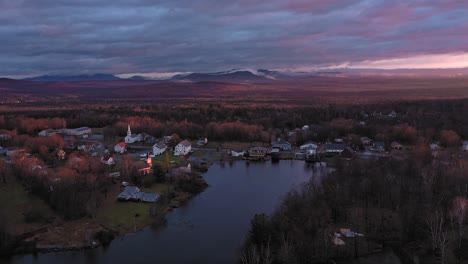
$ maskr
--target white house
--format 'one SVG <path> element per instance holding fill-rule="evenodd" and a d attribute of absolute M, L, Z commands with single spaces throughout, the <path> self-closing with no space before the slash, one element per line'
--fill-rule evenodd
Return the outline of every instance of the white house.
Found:
<path fill-rule="evenodd" d="M 128 125 L 127 136 L 125 138 L 125 143 L 127 144 L 131 144 L 137 142 L 139 142 L 143 140 L 142 138 L 142 134 L 136 135 L 138 134 L 132 134 L 130 127 L 130 125 Z"/>
<path fill-rule="evenodd" d="M 184 140 L 177 145 L 176 146 L 174 151 L 174 155 L 178 156 L 181 155 L 186 155 L 190 152 L 191 148 L 191 144 L 188 140 Z"/>
<path fill-rule="evenodd" d="M 311 142 L 308 142 L 300 146 L 300 149 L 306 151 L 307 154 L 312 155 L 316 154 L 318 146 L 315 144 Z"/>
<path fill-rule="evenodd" d="M 117 153 L 121 153 L 121 154 L 125 152 L 126 150 L 126 144 L 125 142 L 122 142 L 118 143 L 118 144 L 114 146 L 114 151 Z"/>
<path fill-rule="evenodd" d="M 156 143 L 153 146 L 153 155 L 160 155 L 166 151 L 167 147 L 167 145 L 162 141 L 160 141 Z"/>
<path fill-rule="evenodd" d="M 231 156 L 234 157 L 240 157 L 244 156 L 245 152 L 243 151 L 239 151 L 231 150 L 230 153 Z"/>

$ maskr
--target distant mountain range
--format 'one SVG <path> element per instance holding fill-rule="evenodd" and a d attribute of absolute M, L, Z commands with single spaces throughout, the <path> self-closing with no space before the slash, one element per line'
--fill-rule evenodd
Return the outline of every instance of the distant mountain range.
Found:
<path fill-rule="evenodd" d="M 405 76 L 409 77 L 426 76 L 451 77 L 460 76 L 468 76 L 468 68 L 448 69 L 396 69 L 392 70 L 372 69 L 361 69 L 343 68 L 326 70 L 311 72 L 284 72 L 261 69 L 243 68 L 241 69 L 234 69 L 227 71 L 208 73 L 194 73 L 176 75 L 166 80 L 172 81 L 185 82 L 207 82 L 246 83 L 271 83 L 277 81 L 289 81 L 300 78 L 307 77 L 314 77 L 318 76 L 327 77 L 368 76 Z M 27 78 L 22 80 L 48 82 L 64 82 L 87 81 L 107 81 L 130 80 L 135 81 L 152 80 L 151 78 L 137 75 L 127 78 L 120 78 L 111 74 L 98 73 L 90 75 L 45 75 Z"/>
<path fill-rule="evenodd" d="M 260 70 L 251 69 L 247 68 L 248 69 L 235 69 L 227 71 L 222 72 L 208 73 L 193 73 L 185 75 L 176 75 L 171 78 L 172 80 L 189 81 L 193 82 L 206 81 L 223 82 L 246 83 L 252 83 L 271 82 L 287 76 L 279 72 L 260 69 Z"/>
<path fill-rule="evenodd" d="M 120 80 L 122 79 L 118 77 L 111 74 L 107 74 L 97 73 L 98 74 L 88 75 L 45 75 L 27 78 L 23 80 L 36 81 L 48 82 L 67 81 L 65 82 L 74 81 L 105 81 Z"/>

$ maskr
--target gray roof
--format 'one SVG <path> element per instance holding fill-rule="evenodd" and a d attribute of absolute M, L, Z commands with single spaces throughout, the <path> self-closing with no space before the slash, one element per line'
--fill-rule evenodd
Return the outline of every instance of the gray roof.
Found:
<path fill-rule="evenodd" d="M 346 144 L 326 144 L 325 147 L 327 150 L 344 150 L 346 146 L 344 145 Z"/>
<path fill-rule="evenodd" d="M 130 200 L 139 200 L 145 202 L 155 202 L 159 199 L 159 195 L 155 193 L 151 193 L 141 192 L 139 188 L 135 186 L 126 186 L 123 192 L 118 195 L 118 199 L 127 201 Z"/>

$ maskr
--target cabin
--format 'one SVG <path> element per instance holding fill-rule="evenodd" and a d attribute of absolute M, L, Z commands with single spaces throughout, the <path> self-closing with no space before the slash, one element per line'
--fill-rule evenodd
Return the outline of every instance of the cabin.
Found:
<path fill-rule="evenodd" d="M 156 142 L 153 146 L 153 155 L 159 155 L 163 154 L 166 150 L 167 149 L 167 145 L 162 140 L 158 142 Z"/>
<path fill-rule="evenodd" d="M 191 150 L 191 143 L 187 140 L 183 140 L 183 141 L 176 145 L 174 152 L 175 157 L 176 156 L 187 155 Z"/>
<path fill-rule="evenodd" d="M 292 149 L 291 145 L 292 144 L 287 141 L 281 140 L 277 141 L 272 143 L 272 148 L 276 148 L 282 151 L 290 151 Z"/>
<path fill-rule="evenodd" d="M 118 143 L 118 144 L 114 146 L 114 152 L 122 154 L 126 151 L 126 144 L 125 142 L 122 142 Z"/>

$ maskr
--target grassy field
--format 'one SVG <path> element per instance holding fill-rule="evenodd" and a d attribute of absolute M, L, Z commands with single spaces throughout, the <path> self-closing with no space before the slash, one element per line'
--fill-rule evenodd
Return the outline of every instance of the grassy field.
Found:
<path fill-rule="evenodd" d="M 7 178 L 7 183 L 0 183 L 0 207 L 6 217 L 6 223 L 14 228 L 11 228 L 14 234 L 19 234 L 36 229 L 44 224 L 37 224 L 31 225 L 26 223 L 25 220 L 24 214 L 32 210 L 40 211 L 44 217 L 48 218 L 56 216 L 50 207 L 42 200 L 27 193 L 24 187 L 9 175 Z"/>
<path fill-rule="evenodd" d="M 124 233 L 133 232 L 141 229 L 153 223 L 155 219 L 155 217 L 164 215 L 173 207 L 179 206 L 181 202 L 187 198 L 182 194 L 173 198 L 165 203 L 160 202 L 153 204 L 154 203 L 131 202 L 120 202 L 116 200 L 116 196 L 121 189 L 117 187 L 111 191 L 112 193 L 104 203 L 99 210 L 96 217 L 96 222 L 104 226 L 120 233 Z M 141 188 L 141 191 L 157 193 L 162 196 L 167 196 L 169 192 L 173 191 L 173 186 L 169 184 L 160 184 L 158 183 L 149 188 Z M 151 215 L 151 207 L 154 206 L 153 213 L 156 215 Z"/>

